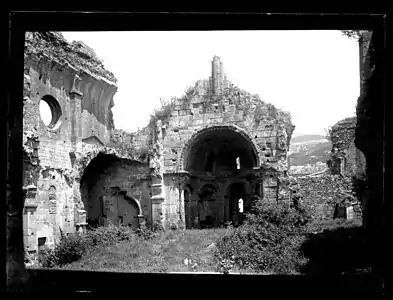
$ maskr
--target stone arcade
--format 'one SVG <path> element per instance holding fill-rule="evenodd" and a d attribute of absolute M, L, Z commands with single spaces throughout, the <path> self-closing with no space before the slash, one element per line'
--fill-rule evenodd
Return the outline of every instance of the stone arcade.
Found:
<path fill-rule="evenodd" d="M 35 251 L 44 244 L 53 246 L 61 230 L 66 233 L 84 229 L 88 223 L 93 226 L 105 226 L 110 223 L 127 225 L 136 227 L 158 223 L 167 228 L 174 226 L 189 228 L 214 227 L 229 222 L 240 224 L 245 213 L 251 208 L 253 200 L 260 198 L 267 202 L 290 203 L 291 197 L 288 187 L 287 165 L 287 152 L 294 127 L 288 114 L 233 85 L 223 72 L 223 64 L 217 56 L 213 58 L 210 78 L 198 81 L 181 99 L 175 99 L 154 116 L 147 127 L 135 133 L 130 133 L 114 128 L 112 115 L 113 97 L 117 90 L 116 80 L 112 73 L 106 70 L 92 49 L 80 42 L 69 43 L 58 33 L 26 33 L 24 100 L 24 173 L 25 204 L 24 233 L 26 250 Z M 52 112 L 52 121 L 46 126 L 41 119 L 39 109 L 40 101 L 46 101 Z"/>

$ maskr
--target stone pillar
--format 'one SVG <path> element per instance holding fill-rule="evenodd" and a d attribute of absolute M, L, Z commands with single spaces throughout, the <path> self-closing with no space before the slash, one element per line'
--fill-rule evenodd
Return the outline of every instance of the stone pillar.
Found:
<path fill-rule="evenodd" d="M 178 190 L 177 197 L 177 218 L 176 223 L 181 227 L 185 227 L 186 221 L 185 211 L 184 194 L 184 185 L 188 180 L 189 179 L 188 172 L 180 172 L 172 174 L 171 174 L 173 182 L 178 183 L 173 187 Z"/>
<path fill-rule="evenodd" d="M 151 199 L 152 209 L 152 220 L 153 224 L 158 223 L 162 225 L 164 224 L 164 220 L 163 203 L 165 199 L 164 195 L 163 184 L 163 177 L 158 175 L 152 178 L 152 195 Z"/>
<path fill-rule="evenodd" d="M 139 228 L 144 229 L 146 228 L 146 220 L 144 215 L 138 215 L 137 218 L 138 218 Z"/>
<path fill-rule="evenodd" d="M 163 174 L 164 164 L 164 160 L 162 140 L 163 140 L 162 126 L 162 122 L 158 119 L 156 122 L 156 132 L 154 150 L 153 156 L 150 160 L 150 167 L 152 171 L 151 175 L 152 181 L 151 192 L 152 218 L 153 226 L 156 222 L 164 227 L 165 219 L 165 215 L 163 202 L 165 201 L 164 178 Z"/>
<path fill-rule="evenodd" d="M 37 208 L 36 199 L 37 188 L 33 184 L 23 188 L 25 200 L 24 202 L 23 221 L 23 229 L 24 247 L 26 251 L 37 251 L 38 247 L 37 228 L 34 227 L 35 222 L 35 218 L 34 214 Z"/>
<path fill-rule="evenodd" d="M 263 176 L 263 201 L 265 202 L 272 203 L 276 203 L 278 197 L 277 172 L 278 171 L 269 169 L 270 170 L 265 170 L 261 176 Z"/>
<path fill-rule="evenodd" d="M 70 109 L 71 131 L 71 140 L 73 148 L 73 153 L 81 153 L 82 149 L 81 128 L 81 102 L 83 97 L 83 93 L 79 91 L 76 87 L 77 83 L 77 80 L 80 80 L 79 76 L 75 74 L 73 86 L 70 92 Z"/>

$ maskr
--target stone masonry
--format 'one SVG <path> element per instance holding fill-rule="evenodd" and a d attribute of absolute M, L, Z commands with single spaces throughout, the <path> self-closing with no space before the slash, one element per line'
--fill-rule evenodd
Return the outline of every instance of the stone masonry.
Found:
<path fill-rule="evenodd" d="M 165 227 L 181 222 L 187 228 L 217 226 L 228 222 L 239 223 L 251 206 L 254 197 L 262 197 L 267 201 L 289 201 L 287 170 L 287 153 L 291 136 L 294 129 L 289 114 L 276 109 L 273 105 L 261 101 L 257 95 L 252 95 L 234 86 L 224 75 L 219 57 L 215 56 L 212 62 L 212 75 L 209 80 L 201 80 L 180 99 L 174 99 L 156 114 L 156 119 L 152 121 L 155 133 L 153 142 L 155 149 L 152 159 L 160 169 L 155 176 L 157 195 L 153 195 L 153 211 L 156 211 Z M 238 202 L 241 198 L 244 204 L 243 213 L 239 213 Z"/>
<path fill-rule="evenodd" d="M 339 174 L 344 176 L 349 175 L 360 175 L 365 173 L 365 158 L 362 152 L 356 148 L 355 143 L 356 116 L 351 118 L 347 118 L 336 123 L 331 129 L 330 136 L 332 143 L 332 149 L 330 157 L 327 163 L 329 168 L 333 174 Z"/>
<path fill-rule="evenodd" d="M 218 56 L 213 57 L 210 79 L 198 81 L 182 98 L 176 98 L 156 112 L 147 127 L 135 133 L 115 129 L 112 115 L 113 97 L 117 90 L 115 77 L 103 65 L 92 49 L 80 42 L 69 43 L 57 32 L 40 33 L 26 33 L 24 97 L 24 183 L 25 199 L 24 222 L 25 249 L 32 252 L 46 245 L 51 247 L 56 243 L 61 231 L 68 233 L 85 230 L 86 226 L 106 226 L 111 223 L 127 225 L 135 228 L 146 225 L 162 224 L 165 228 L 173 227 L 199 228 L 219 226 L 228 221 L 239 225 L 257 197 L 284 204 L 290 202 L 287 156 L 291 136 L 294 129 L 288 114 L 233 85 L 223 72 L 223 64 Z M 39 109 L 40 101 L 45 101 L 51 109 L 52 119 L 48 125 L 43 124 Z"/>
<path fill-rule="evenodd" d="M 128 155 L 112 142 L 113 121 L 112 117 L 113 95 L 117 92 L 116 80 L 112 73 L 104 69 L 102 64 L 93 51 L 81 42 L 70 44 L 58 33 L 35 33 L 26 33 L 25 48 L 24 112 L 24 185 L 25 195 L 24 228 L 25 246 L 28 251 L 35 251 L 42 246 L 53 246 L 60 234 L 61 229 L 65 234 L 86 228 L 89 215 L 96 215 L 91 203 L 97 196 L 97 188 L 92 187 L 92 197 L 86 195 L 86 184 L 91 185 L 91 179 L 86 179 L 85 169 L 89 164 L 92 169 L 101 156 L 116 157 L 122 164 L 106 159 L 113 170 L 112 177 L 123 176 L 118 192 L 120 205 L 128 216 L 122 216 L 135 226 L 138 216 L 142 215 L 140 199 L 144 183 L 137 181 L 131 189 L 138 198 L 128 195 L 127 178 L 144 177 L 148 170 L 148 165 L 133 160 L 132 154 Z M 45 101 L 51 109 L 52 121 L 46 126 L 40 118 L 40 101 Z M 116 197 L 113 191 L 119 184 L 107 179 L 109 187 L 100 197 Z M 121 175 L 122 165 L 136 165 L 136 167 L 126 167 L 126 175 Z M 107 210 L 111 211 L 117 202 L 111 205 L 108 200 Z M 117 217 L 110 220 L 117 224 Z M 104 147 L 110 143 L 113 147 Z M 149 198 L 148 191 L 144 198 Z M 101 178 L 96 179 L 101 184 Z"/>

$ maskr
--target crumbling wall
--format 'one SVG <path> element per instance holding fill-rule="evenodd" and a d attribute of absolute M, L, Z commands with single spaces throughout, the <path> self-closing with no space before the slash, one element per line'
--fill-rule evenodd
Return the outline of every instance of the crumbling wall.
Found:
<path fill-rule="evenodd" d="M 82 142 L 95 144 L 101 147 L 109 140 L 108 126 L 112 123 L 110 109 L 113 104 L 113 96 L 117 88 L 113 74 L 105 70 L 101 62 L 88 47 L 79 43 L 68 44 L 60 34 L 52 32 L 42 33 L 38 32 L 26 33 L 24 72 L 24 119 L 24 156 L 25 217 L 25 245 L 28 249 L 37 250 L 37 246 L 47 245 L 52 246 L 59 235 L 60 227 L 65 233 L 72 232 L 85 222 L 84 213 L 85 209 L 79 192 L 80 166 L 85 154 L 82 148 Z M 52 117 L 50 124 L 45 125 L 40 116 L 40 101 L 46 101 L 51 109 Z"/>
<path fill-rule="evenodd" d="M 165 172 L 173 172 L 183 169 L 181 157 L 184 146 L 188 142 L 194 133 L 208 127 L 231 125 L 237 126 L 243 130 L 257 146 L 258 153 L 261 163 L 266 163 L 284 171 L 287 167 L 287 162 L 286 155 L 289 143 L 294 127 L 291 123 L 289 114 L 275 108 L 273 105 L 265 103 L 257 97 L 233 87 L 227 89 L 223 95 L 210 97 L 202 95 L 196 95 L 191 98 L 179 99 L 174 100 L 170 107 L 166 108 L 166 115 L 161 115 L 160 117 L 163 123 L 164 140 L 163 141 L 165 159 L 164 160 Z"/>
<path fill-rule="evenodd" d="M 332 174 L 351 175 L 361 176 L 365 171 L 365 159 L 363 154 L 360 150 L 356 148 L 355 141 L 356 117 L 344 119 L 332 126 L 330 133 L 330 137 L 332 144 L 332 149 L 331 156 L 327 163 Z"/>
<path fill-rule="evenodd" d="M 147 127 L 135 133 L 130 133 L 126 131 L 118 129 L 112 129 L 110 132 L 110 137 L 109 142 L 107 146 L 109 147 L 118 149 L 118 151 L 125 155 L 128 155 L 136 159 L 144 162 L 148 162 L 149 157 L 152 153 L 151 154 L 152 143 L 152 139 L 151 128 Z"/>
<path fill-rule="evenodd" d="M 296 177 L 296 182 L 299 186 L 297 190 L 298 196 L 301 204 L 305 207 L 312 217 L 313 221 L 319 222 L 325 220 L 330 220 L 336 218 L 345 218 L 362 220 L 362 209 L 361 205 L 357 199 L 353 185 L 352 176 L 342 176 L 334 175 L 323 173 L 314 176 L 304 176 Z"/>
<path fill-rule="evenodd" d="M 157 205 L 162 221 L 175 223 L 180 220 L 190 224 L 195 220 L 185 220 L 188 215 L 185 211 L 198 209 L 201 204 L 195 204 L 191 199 L 185 205 L 184 187 L 178 183 L 184 173 L 188 172 L 188 165 L 191 156 L 195 166 L 199 163 L 199 154 L 188 155 L 195 146 L 208 135 L 208 140 L 220 139 L 225 132 L 225 139 L 229 139 L 228 143 L 238 143 L 235 150 L 231 152 L 226 152 L 229 156 L 238 153 L 247 166 L 249 172 L 253 173 L 253 167 L 264 169 L 263 197 L 268 201 L 289 201 L 291 196 L 286 181 L 288 166 L 287 156 L 289 149 L 289 144 L 294 128 L 289 113 L 280 110 L 268 103 L 263 102 L 257 95 L 253 95 L 242 90 L 227 81 L 226 76 L 217 76 L 209 81 L 198 81 L 194 87 L 190 87 L 182 98 L 174 98 L 155 113 L 149 125 L 151 129 L 152 147 L 151 165 L 159 175 L 157 181 L 161 188 L 160 201 Z M 220 185 L 218 194 L 215 198 L 216 203 L 209 204 L 216 214 L 211 215 L 218 223 L 223 221 L 224 215 L 228 218 L 229 199 L 225 199 L 227 191 Z M 225 161 L 233 157 L 217 157 L 215 163 L 214 172 L 222 174 L 229 173 L 225 176 L 238 176 L 231 173 L 236 166 L 225 165 Z M 221 151 L 219 144 L 209 146 L 213 152 Z M 211 172 L 207 170 L 206 177 L 206 184 L 213 179 Z M 206 212 L 198 213 L 194 211 L 195 217 L 202 220 Z M 225 84 L 216 84 L 215 80 L 224 80 Z M 218 64 L 215 56 L 215 65 L 222 68 L 222 64 Z M 224 185 L 231 181 L 227 178 Z M 221 86 L 218 90 L 212 87 Z M 236 164 L 233 158 L 230 163 Z M 226 143 L 223 139 L 220 143 Z M 222 70 L 218 73 L 223 75 Z M 193 171 L 201 172 L 199 169 Z"/>
<path fill-rule="evenodd" d="M 36 32 L 27 32 L 26 36 L 25 59 L 25 79 L 30 80 L 29 85 L 33 90 L 29 93 L 36 99 L 40 99 L 46 95 L 52 95 L 59 103 L 64 116 L 61 120 L 63 130 L 59 129 L 63 135 L 72 133 L 70 115 L 70 93 L 74 90 L 82 93 L 81 110 L 79 131 L 75 133 L 83 139 L 95 136 L 105 145 L 109 139 L 108 129 L 113 122 L 110 112 L 113 102 L 113 95 L 117 92 L 116 80 L 111 72 L 105 70 L 102 63 L 91 50 L 85 48 L 79 43 L 69 44 L 59 33 L 49 32 L 44 33 Z"/>

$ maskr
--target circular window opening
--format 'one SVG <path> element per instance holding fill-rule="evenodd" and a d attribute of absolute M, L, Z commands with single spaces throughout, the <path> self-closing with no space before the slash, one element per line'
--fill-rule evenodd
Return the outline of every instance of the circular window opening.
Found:
<path fill-rule="evenodd" d="M 60 121 L 61 113 L 61 108 L 59 104 L 55 98 L 49 95 L 46 95 L 41 99 L 40 104 L 40 115 L 43 122 L 48 128 L 52 129 L 58 125 L 59 125 Z"/>

